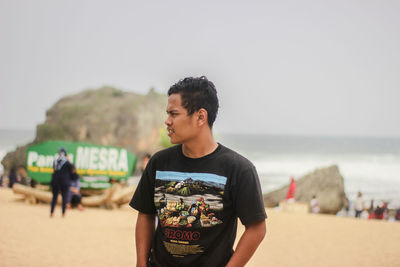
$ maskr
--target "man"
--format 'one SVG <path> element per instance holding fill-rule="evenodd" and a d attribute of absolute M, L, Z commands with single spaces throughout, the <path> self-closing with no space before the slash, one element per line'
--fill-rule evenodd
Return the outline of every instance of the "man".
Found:
<path fill-rule="evenodd" d="M 58 154 L 56 158 L 53 163 L 53 171 L 51 183 L 52 190 L 52 194 L 51 209 L 50 217 L 53 217 L 54 209 L 57 202 L 58 195 L 61 191 L 62 199 L 62 216 L 65 217 L 66 206 L 68 199 L 68 193 L 69 191 L 73 166 L 67 159 L 67 150 L 63 147 L 59 147 Z"/>
<path fill-rule="evenodd" d="M 212 128 L 219 107 L 216 88 L 205 76 L 199 78 L 185 78 L 174 85 L 168 90 L 167 118 L 165 122 L 171 142 L 177 145 L 156 153 L 149 161 L 130 204 L 135 209 L 139 211 L 136 227 L 137 266 L 244 266 L 252 256 L 266 234 L 266 216 L 258 176 L 254 166 L 244 157 L 218 143 L 213 139 Z M 183 216 L 178 214 L 174 205 L 182 198 L 184 203 L 193 203 L 199 199 L 199 194 L 204 202 L 208 204 L 208 212 L 195 215 Z M 235 251 L 232 250 L 236 235 L 237 217 L 245 226 L 245 231 L 241 237 Z M 161 212 L 159 202 L 163 194 L 167 195 L 168 201 L 166 208 Z M 156 213 L 159 219 L 156 230 L 154 226 Z M 184 182 L 184 187 L 175 187 L 179 182 Z M 191 209 L 190 204 L 183 209 Z"/>
<path fill-rule="evenodd" d="M 361 215 L 364 209 L 364 202 L 362 198 L 362 193 L 360 192 L 358 192 L 357 197 L 355 201 L 354 207 L 355 211 L 355 217 L 357 218 L 361 218 Z"/>

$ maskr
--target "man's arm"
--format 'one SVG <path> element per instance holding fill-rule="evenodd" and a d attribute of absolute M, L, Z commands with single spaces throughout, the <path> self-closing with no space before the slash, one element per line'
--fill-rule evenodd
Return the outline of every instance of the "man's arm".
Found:
<path fill-rule="evenodd" d="M 146 267 L 147 265 L 152 240 L 155 230 L 155 214 L 145 214 L 139 212 L 136 225 L 136 229 L 135 233 L 136 237 L 136 241 L 137 263 L 137 267 Z"/>
<path fill-rule="evenodd" d="M 258 222 L 250 224 L 245 226 L 246 227 L 245 231 L 241 237 L 234 253 L 231 258 L 226 267 L 231 267 L 244 266 L 250 259 L 264 238 L 266 231 L 266 224 L 264 220 Z"/>

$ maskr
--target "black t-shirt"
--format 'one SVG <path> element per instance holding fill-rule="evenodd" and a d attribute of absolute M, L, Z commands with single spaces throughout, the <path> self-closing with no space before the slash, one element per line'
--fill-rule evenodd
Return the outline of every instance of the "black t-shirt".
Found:
<path fill-rule="evenodd" d="M 265 212 L 259 179 L 254 166 L 247 159 L 220 144 L 214 152 L 201 158 L 188 158 L 182 152 L 182 146 L 178 145 L 156 153 L 149 161 L 131 201 L 130 206 L 142 213 L 149 214 L 154 214 L 158 216 L 158 223 L 151 250 L 149 264 L 151 266 L 225 266 L 233 253 L 233 245 L 236 237 L 237 217 L 245 225 L 263 220 L 267 217 Z"/>

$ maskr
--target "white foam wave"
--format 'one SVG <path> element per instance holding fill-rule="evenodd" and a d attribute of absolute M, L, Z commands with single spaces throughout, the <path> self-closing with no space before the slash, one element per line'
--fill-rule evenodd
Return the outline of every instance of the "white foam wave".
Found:
<path fill-rule="evenodd" d="M 344 178 L 346 193 L 353 198 L 358 191 L 362 191 L 364 195 L 381 199 L 390 198 L 395 199 L 400 198 L 400 155 L 388 154 L 375 155 L 361 154 L 357 155 L 353 154 L 335 155 L 289 154 L 279 155 L 264 155 L 261 157 L 252 159 L 253 162 L 257 169 L 260 176 L 263 191 L 268 192 L 288 183 L 290 176 L 298 178 L 318 168 L 326 167 L 334 164 L 338 166 L 340 171 Z"/>

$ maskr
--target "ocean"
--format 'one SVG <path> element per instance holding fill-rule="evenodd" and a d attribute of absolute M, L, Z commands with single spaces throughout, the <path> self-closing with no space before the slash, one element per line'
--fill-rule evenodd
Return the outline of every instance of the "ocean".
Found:
<path fill-rule="evenodd" d="M 340 172 L 344 178 L 345 190 L 346 194 L 350 200 L 354 200 L 358 191 L 362 192 L 364 200 L 373 200 L 390 201 L 397 206 L 400 202 L 400 138 L 341 137 L 284 136 L 220 134 L 218 138 L 219 142 L 237 151 L 254 163 L 259 174 L 263 192 L 267 193 L 288 184 L 291 176 L 298 178 L 319 168 L 330 166 L 334 164 L 338 166 Z"/>
<path fill-rule="evenodd" d="M 287 184 L 291 175 L 297 179 L 317 168 L 323 168 L 334 164 L 338 166 L 341 174 L 344 178 L 345 191 L 350 200 L 354 200 L 358 191 L 362 192 L 365 201 L 372 199 L 400 203 L 400 138 L 341 137 L 284 136 L 231 134 L 216 134 L 218 142 L 235 150 L 253 162 L 259 174 L 263 192 L 267 193 Z M 0 129 L 0 160 L 9 151 L 13 150 L 19 145 L 23 145 L 33 140 L 36 132 L 25 130 L 8 130 Z M 3 168 L 0 164 L 0 173 Z"/>

